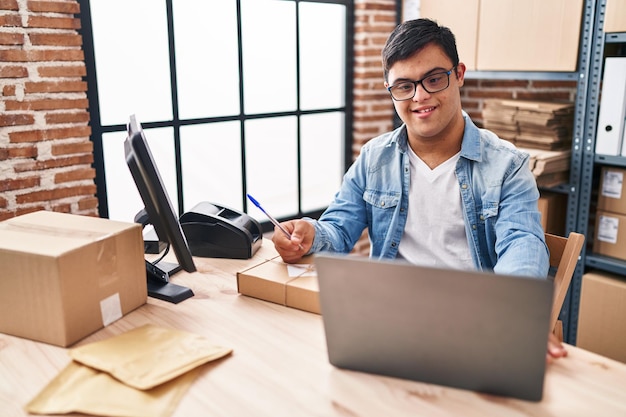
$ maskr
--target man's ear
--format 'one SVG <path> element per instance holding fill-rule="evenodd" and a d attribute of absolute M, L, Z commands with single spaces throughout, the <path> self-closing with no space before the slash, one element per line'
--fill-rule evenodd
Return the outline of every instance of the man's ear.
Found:
<path fill-rule="evenodd" d="M 463 62 L 459 62 L 456 67 L 455 72 L 456 72 L 456 76 L 459 81 L 460 86 L 464 86 L 464 76 L 466 71 L 466 67 L 464 63 Z"/>

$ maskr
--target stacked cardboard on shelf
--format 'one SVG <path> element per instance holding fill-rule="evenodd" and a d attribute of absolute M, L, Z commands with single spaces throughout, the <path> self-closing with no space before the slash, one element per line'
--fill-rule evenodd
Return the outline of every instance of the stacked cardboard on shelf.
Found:
<path fill-rule="evenodd" d="M 546 188 L 550 188 L 569 182 L 569 170 L 570 166 L 571 150 L 549 151 L 530 148 L 518 148 L 530 155 L 529 166 L 535 177 L 539 187 Z"/>
<path fill-rule="evenodd" d="M 554 187 L 568 182 L 571 154 L 571 145 L 574 103 L 559 103 L 539 101 L 486 99 L 483 113 L 484 127 L 494 132 L 500 137 L 513 143 L 522 150 L 530 154 L 530 169 L 534 174 L 540 187 Z"/>
<path fill-rule="evenodd" d="M 568 149 L 571 145 L 574 103 L 559 103 L 538 101 L 487 99 L 485 103 L 485 108 L 483 112 L 484 126 L 501 137 L 512 142 L 519 147 L 526 147 L 549 150 Z"/>

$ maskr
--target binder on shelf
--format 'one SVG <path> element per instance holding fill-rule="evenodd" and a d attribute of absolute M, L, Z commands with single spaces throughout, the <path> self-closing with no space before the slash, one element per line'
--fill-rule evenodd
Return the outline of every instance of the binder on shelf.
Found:
<path fill-rule="evenodd" d="M 622 121 L 623 125 L 622 144 L 621 152 L 621 156 L 626 157 L 626 114 Z"/>
<path fill-rule="evenodd" d="M 624 151 L 622 144 L 622 140 L 624 132 L 624 121 L 626 110 L 626 57 L 607 57 L 605 61 L 598 121 L 595 151 L 598 154 L 609 155 L 621 155 Z"/>

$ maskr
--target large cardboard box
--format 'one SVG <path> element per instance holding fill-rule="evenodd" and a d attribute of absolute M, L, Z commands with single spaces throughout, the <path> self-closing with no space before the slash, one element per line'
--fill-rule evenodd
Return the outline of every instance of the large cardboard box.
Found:
<path fill-rule="evenodd" d="M 575 71 L 577 67 L 581 25 L 583 8 L 583 0 L 480 0 L 480 7 L 476 66 L 478 70 L 531 71 Z"/>
<path fill-rule="evenodd" d="M 596 220 L 593 249 L 595 253 L 624 260 L 626 260 L 626 215 L 602 211 L 597 211 L 596 216 Z"/>
<path fill-rule="evenodd" d="M 626 176 L 626 169 L 621 168 L 604 166 L 601 171 L 600 182 L 597 205 L 597 209 L 600 210 L 620 214 L 626 214 L 626 183 L 624 180 Z"/>
<path fill-rule="evenodd" d="M 626 363 L 626 281 L 624 277 L 601 271 L 591 271 L 583 275 L 577 334 L 577 346 Z"/>
<path fill-rule="evenodd" d="M 607 0 L 606 5 L 604 26 L 604 30 L 606 33 L 617 32 L 626 32 L 626 0 Z"/>
<path fill-rule="evenodd" d="M 141 226 L 137 224 L 120 222 L 86 216 L 40 211 L 0 222 L 0 263 L 2 270 L 0 281 L 0 332 L 64 347 L 68 346 L 120 318 L 134 309 L 146 303 L 147 297 L 146 277 Z"/>
<path fill-rule="evenodd" d="M 260 264 L 237 273 L 237 280 L 238 292 L 244 295 L 306 311 L 320 314 L 319 297 L 319 289 L 315 272 L 313 268 L 313 256 L 307 256 L 298 265 L 289 265 L 283 262 L 280 257 L 265 261 Z"/>
<path fill-rule="evenodd" d="M 538 208 L 541 214 L 541 220 L 544 232 L 561 236 L 564 236 L 565 230 L 565 222 L 567 210 L 567 200 L 568 196 L 564 194 L 553 192 L 541 192 L 541 195 L 538 201 Z"/>
<path fill-rule="evenodd" d="M 476 70 L 476 54 L 478 27 L 478 17 L 480 0 L 421 0 L 420 7 L 420 16 L 435 20 L 441 25 L 448 27 L 455 35 L 459 57 L 460 61 L 466 64 L 467 70 Z"/>

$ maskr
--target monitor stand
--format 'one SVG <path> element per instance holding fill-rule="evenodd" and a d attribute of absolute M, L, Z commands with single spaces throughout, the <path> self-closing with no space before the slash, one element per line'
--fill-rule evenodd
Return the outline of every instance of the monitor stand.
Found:
<path fill-rule="evenodd" d="M 189 298 L 194 296 L 193 291 L 189 288 L 177 285 L 169 282 L 169 277 L 182 269 L 178 264 L 162 261 L 158 262 L 156 265 L 146 260 L 145 262 L 146 268 L 148 296 L 176 304 Z"/>

